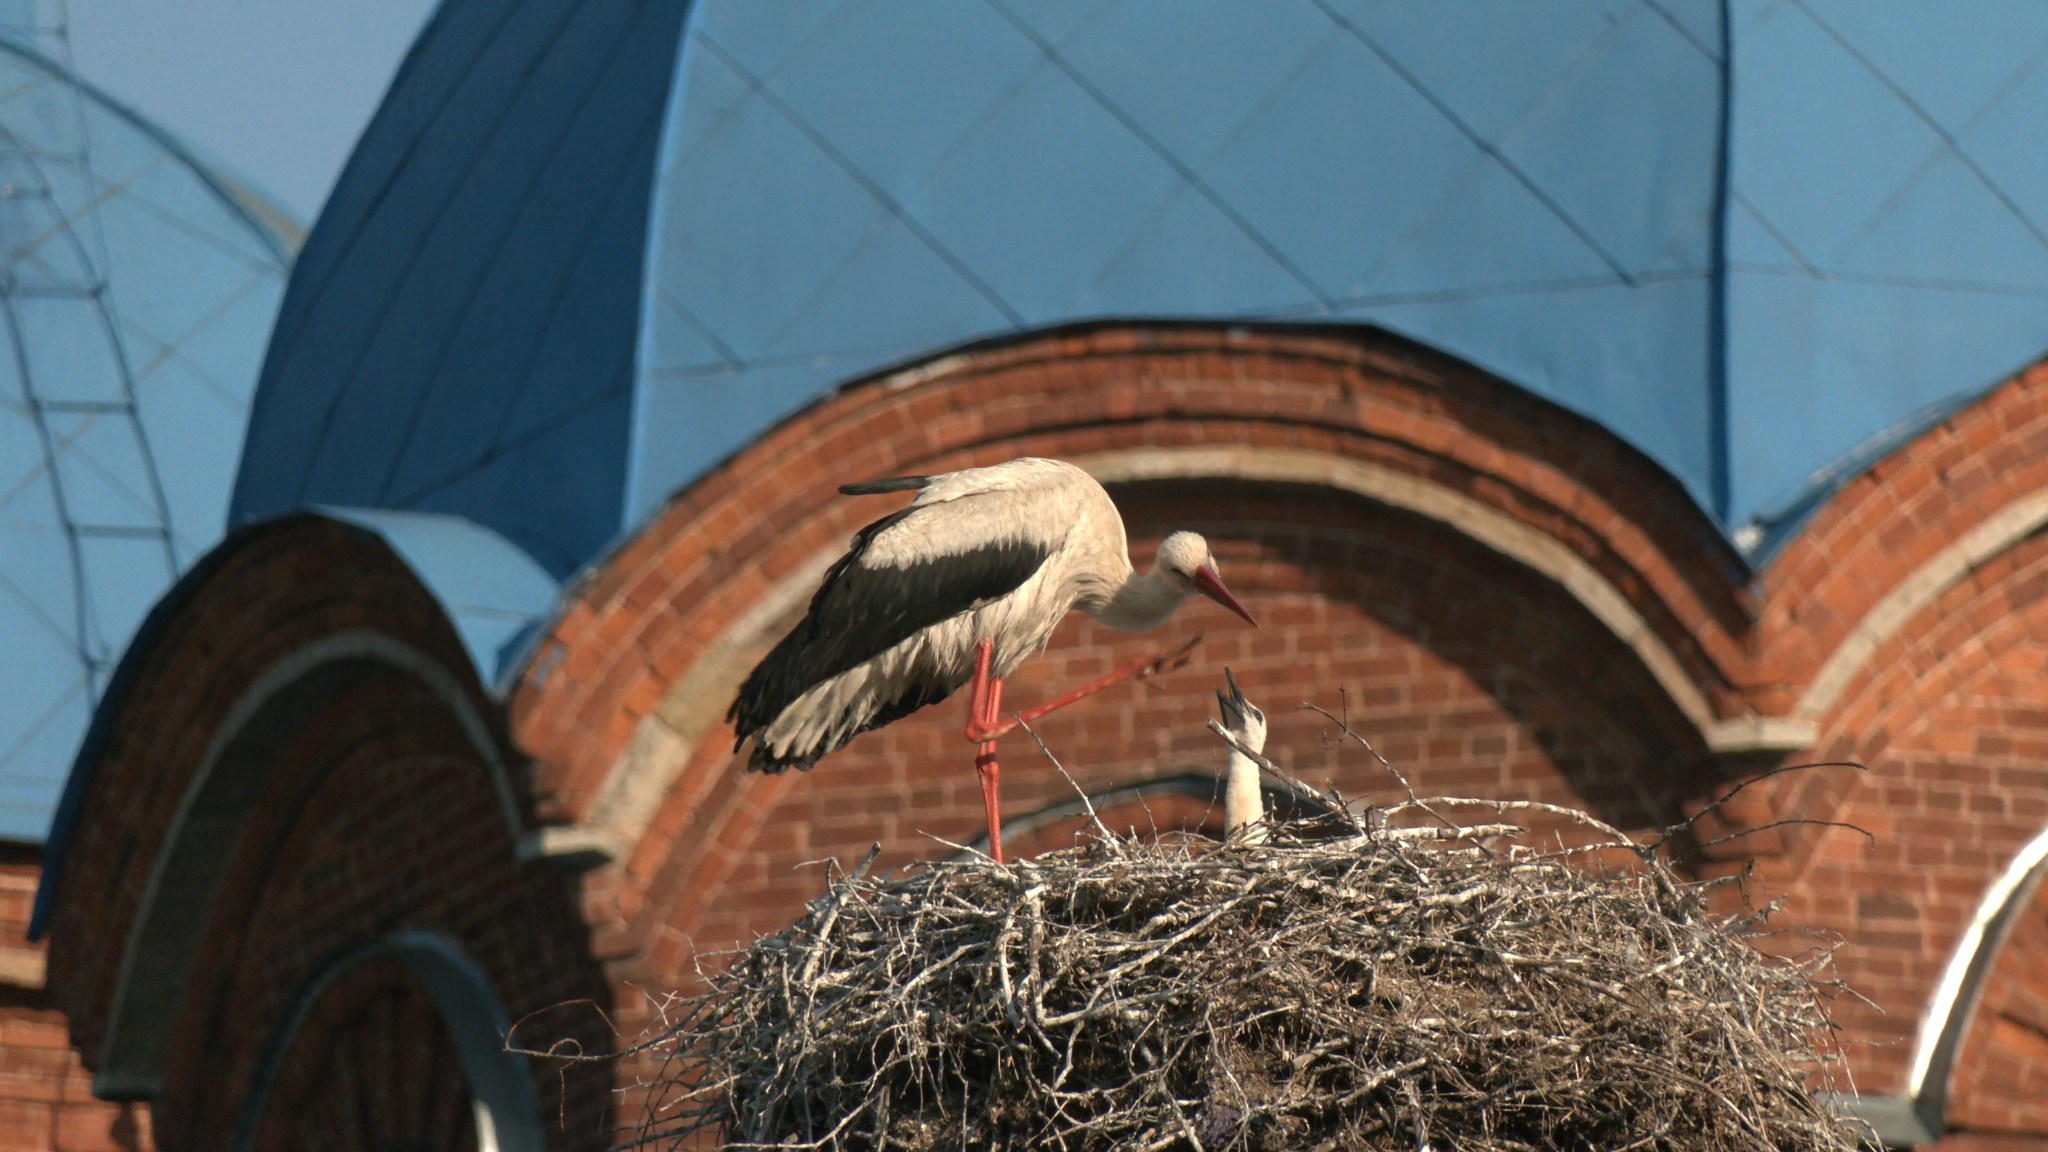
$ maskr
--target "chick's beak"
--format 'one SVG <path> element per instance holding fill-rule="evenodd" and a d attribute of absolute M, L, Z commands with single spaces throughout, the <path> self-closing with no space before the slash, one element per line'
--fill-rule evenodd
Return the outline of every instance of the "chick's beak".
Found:
<path fill-rule="evenodd" d="M 1248 704 L 1230 668 L 1226 666 L 1223 671 L 1230 691 L 1216 690 L 1216 695 L 1223 721 L 1227 725 L 1243 723 L 1246 717 L 1245 710 Z"/>
<path fill-rule="evenodd" d="M 1255 627 L 1258 622 L 1227 588 L 1213 567 L 1204 565 L 1194 569 L 1193 578 L 1198 589 L 1206 596 L 1222 605 Z"/>

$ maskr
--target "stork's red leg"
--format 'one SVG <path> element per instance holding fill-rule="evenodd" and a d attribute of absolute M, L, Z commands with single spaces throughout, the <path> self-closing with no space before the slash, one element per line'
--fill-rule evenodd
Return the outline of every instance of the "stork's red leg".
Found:
<path fill-rule="evenodd" d="M 1000 771 L 996 753 L 996 739 L 1017 727 L 1120 683 L 1140 680 L 1184 665 L 1201 638 L 1197 637 L 1176 649 L 1132 663 L 1006 720 L 1001 718 L 1002 678 L 991 676 L 992 642 L 986 639 L 978 643 L 966 735 L 978 744 L 976 767 L 982 783 L 991 857 L 998 863 L 1003 862 L 1000 835 L 999 782 Z"/>
<path fill-rule="evenodd" d="M 1197 636 L 1176 649 L 1134 662 L 1035 707 L 1025 710 L 1006 720 L 999 718 L 997 710 L 991 708 L 986 722 L 979 726 L 969 725 L 968 738 L 977 741 L 991 741 L 1043 716 L 1126 681 L 1141 681 L 1151 676 L 1183 666 L 1202 637 Z"/>
<path fill-rule="evenodd" d="M 1002 680 L 991 676 L 992 640 L 984 639 L 977 644 L 976 663 L 969 696 L 969 712 L 966 728 L 968 736 L 979 744 L 975 765 L 981 781 L 989 833 L 990 855 L 998 864 L 1003 861 L 1000 839 L 999 780 L 1000 771 L 994 738 L 977 735 L 992 726 L 1001 712 Z"/>
<path fill-rule="evenodd" d="M 979 743 L 985 738 L 977 734 L 989 723 L 988 692 L 992 659 L 992 640 L 984 639 L 977 643 L 975 670 L 970 684 L 969 705 L 966 729 L 969 739 Z"/>
<path fill-rule="evenodd" d="M 990 857 L 999 864 L 1004 862 L 1000 833 L 1001 821 L 999 798 L 999 780 L 1000 772 L 994 739 L 980 744 L 975 763 L 982 785 L 988 833 Z M 992 678 L 987 685 L 987 704 L 983 719 L 985 725 L 992 724 L 1000 713 L 1003 682 L 1000 678 Z"/>

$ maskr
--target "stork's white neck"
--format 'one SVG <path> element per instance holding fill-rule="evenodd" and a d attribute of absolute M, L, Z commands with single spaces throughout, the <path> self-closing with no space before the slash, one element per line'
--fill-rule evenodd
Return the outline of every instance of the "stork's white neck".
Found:
<path fill-rule="evenodd" d="M 1264 819 L 1263 800 L 1258 764 L 1232 746 L 1228 754 L 1225 805 L 1225 828 L 1227 834 L 1247 825 L 1256 824 Z M 1246 835 L 1246 843 L 1258 843 L 1264 840 L 1264 830 L 1256 828 Z M 1263 744 L 1262 732 L 1259 739 L 1248 743 Z"/>
<path fill-rule="evenodd" d="M 1082 609 L 1099 622 L 1119 631 L 1148 631 L 1164 623 L 1188 595 L 1188 591 L 1174 581 L 1153 571 L 1142 574 L 1133 573 L 1115 593 L 1098 607 Z"/>

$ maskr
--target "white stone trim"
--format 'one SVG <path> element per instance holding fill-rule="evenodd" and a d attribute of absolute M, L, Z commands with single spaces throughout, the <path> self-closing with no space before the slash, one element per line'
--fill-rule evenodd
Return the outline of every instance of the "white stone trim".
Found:
<path fill-rule="evenodd" d="M 1702 731 L 1708 749 L 1716 755 L 1771 754 L 1797 752 L 1813 747 L 1819 738 L 1816 724 L 1802 720 L 1763 716 L 1750 716 L 1717 721 Z"/>
<path fill-rule="evenodd" d="M 1987 890 L 1976 912 L 1957 945 L 1921 1021 L 1907 1083 L 1907 1093 L 1924 1115 L 1932 1115 L 1938 1126 L 1945 1112 L 1946 1096 L 1953 1069 L 1984 988 L 2015 915 L 2031 898 L 2048 863 L 2048 830 L 2028 842 Z"/>
<path fill-rule="evenodd" d="M 1874 605 L 1832 653 L 1802 695 L 1791 715 L 1813 723 L 1825 718 L 1878 649 L 1939 596 L 1980 565 L 2034 534 L 2048 519 L 2048 490 L 2033 492 L 2012 501 L 1916 569 Z"/>
<path fill-rule="evenodd" d="M 1104 483 L 1221 478 L 1270 483 L 1293 483 L 1335 488 L 1430 519 L 1534 571 L 1560 586 L 1636 655 L 1681 713 L 1705 736 L 1716 720 L 1705 694 L 1686 673 L 1675 655 L 1613 584 L 1560 541 L 1466 495 L 1427 480 L 1366 461 L 1316 451 L 1248 446 L 1207 448 L 1120 450 L 1072 460 Z"/>

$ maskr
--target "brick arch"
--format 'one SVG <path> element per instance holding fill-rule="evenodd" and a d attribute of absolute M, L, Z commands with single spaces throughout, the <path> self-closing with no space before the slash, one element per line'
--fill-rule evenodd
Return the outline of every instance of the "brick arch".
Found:
<path fill-rule="evenodd" d="M 289 666 L 294 654 L 343 632 L 382 636 L 417 651 L 444 669 L 461 669 L 461 650 L 440 611 L 385 546 L 370 535 L 318 517 L 298 517 L 237 532 L 200 563 L 159 603 L 125 656 L 73 775 L 83 781 L 70 837 L 49 881 L 51 987 L 72 1022 L 74 1041 L 94 1058 L 104 1042 L 126 936 L 140 915 L 149 871 L 165 845 L 172 819 L 223 731 L 244 725 L 269 672 Z M 268 683 L 271 693 L 295 679 L 288 675 Z M 479 691 L 471 699 L 479 713 L 488 705 Z"/>
<path fill-rule="evenodd" d="M 1882 673 L 1885 643 L 1981 565 L 2048 525 L 2048 359 L 2028 368 L 1885 456 L 1831 497 L 1757 578 L 1759 675 L 1753 696 L 1762 711 L 1823 725 L 1844 706 L 1861 680 Z"/>
<path fill-rule="evenodd" d="M 371 1145 L 435 1149 L 478 1148 L 501 1152 L 539 1152 L 547 1146 L 532 1085 L 503 1040 L 510 1025 L 488 978 L 457 942 L 435 932 L 408 930 L 355 948 L 335 960 L 299 993 L 298 1002 L 270 1038 L 265 1056 L 242 1101 L 236 1148 L 253 1150 L 298 1148 L 307 1132 L 329 1129 L 340 1117 L 382 1129 L 354 1134 Z M 361 1075 L 364 1064 L 382 1062 L 381 1075 Z"/>
<path fill-rule="evenodd" d="M 309 515 L 242 531 L 223 544 L 157 608 L 98 717 L 80 813 L 53 895 L 51 987 L 102 1095 L 151 1099 L 157 1133 L 170 1146 L 189 1135 L 233 1131 L 233 1102 L 220 1095 L 246 1085 L 259 1040 L 329 956 L 417 917 L 467 940 L 520 1011 L 599 989 L 596 965 L 573 942 L 583 937 L 573 880 L 522 864 L 516 849 L 531 806 L 505 749 L 499 721 L 454 631 L 431 595 L 376 535 Z M 292 893 L 325 884 L 324 918 L 263 915 Z M 537 939 L 557 940 L 540 960 L 518 955 L 502 929 L 526 922 Z M 602 1084 L 582 1090 L 602 1111 Z"/>
<path fill-rule="evenodd" d="M 2048 832 L 2042 834 L 2027 857 L 2015 860 L 2014 882 L 2008 891 L 1987 894 L 2011 898 L 2006 906 L 1981 908 L 1979 919 L 1987 922 L 1979 991 L 1961 1004 L 1953 1066 L 1933 1069 L 1939 1081 L 1928 1084 L 1931 1098 L 1924 1114 L 1939 1128 L 1989 1135 L 2036 1136 L 2048 1128 L 2048 894 L 2041 889 L 2042 849 L 2048 849 Z"/>
<path fill-rule="evenodd" d="M 231 860 L 209 901 L 192 975 L 185 981 L 153 1114 L 168 1147 L 176 1136 L 229 1131 L 246 1115 L 245 1092 L 261 1070 L 281 1065 L 284 1078 L 330 1055 L 317 1046 L 296 1045 L 273 1062 L 273 1037 L 337 965 L 364 948 L 428 931 L 468 957 L 474 980 L 519 1015 L 589 995 L 604 988 L 584 931 L 573 876 L 520 862 L 515 834 L 496 818 L 489 771 L 435 695 L 396 671 L 385 671 L 331 688 L 266 749 L 267 768 L 235 822 Z M 600 1139 L 605 1108 L 602 1078 L 586 1072 L 564 1084 L 543 1068 L 521 1068 L 530 1078 L 521 1099 L 498 1099 L 538 1131 L 537 1115 L 564 1109 L 578 1119 L 560 1137 L 571 1147 Z M 427 1104 L 393 1087 L 394 1107 Z M 603 1038 L 588 1031 L 576 1038 L 588 1046 Z M 474 1026 L 454 1040 L 478 1041 Z"/>
<path fill-rule="evenodd" d="M 1921 675 L 1962 674 L 2000 634 L 2025 625 L 2016 617 L 2035 592 L 2015 573 L 2048 521 L 2048 359 L 2044 359 L 1921 433 L 1838 491 L 1757 580 L 1757 706 L 1817 729 L 1817 759 L 1884 757 L 1901 702 L 1919 699 Z M 1785 780 L 1764 791 L 1771 810 L 1826 819 L 1840 811 L 1854 782 L 1843 774 Z M 1820 840 L 1796 829 L 1783 837 L 1794 862 Z"/>
<path fill-rule="evenodd" d="M 515 687 L 511 708 L 519 744 L 539 759 L 546 817 L 617 854 L 632 850 L 658 797 L 686 783 L 642 780 L 641 765 L 676 762 L 720 726 L 721 703 L 709 700 L 748 644 L 801 604 L 823 563 L 874 507 L 835 497 L 835 483 L 853 477 L 957 467 L 1035 453 L 1075 458 L 1230 451 L 1340 462 L 1473 509 L 1543 545 L 1573 568 L 1549 574 L 1575 594 L 1622 609 L 1635 640 L 1668 654 L 1669 670 L 1695 687 L 1708 723 L 1735 719 L 1734 740 L 1753 739 L 1741 726 L 1747 616 L 1742 566 L 1673 479 L 1598 426 L 1440 354 L 1380 333 L 1108 328 L 1056 333 L 954 355 L 851 386 L 774 430 L 682 493 L 579 587 Z M 695 707 L 664 715 L 677 685 L 693 674 L 702 680 Z"/>

